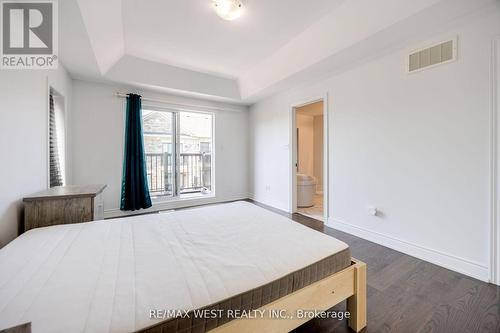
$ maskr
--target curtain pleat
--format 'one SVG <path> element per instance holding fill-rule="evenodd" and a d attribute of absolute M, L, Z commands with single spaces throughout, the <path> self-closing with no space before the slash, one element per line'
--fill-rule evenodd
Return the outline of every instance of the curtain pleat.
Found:
<path fill-rule="evenodd" d="M 148 185 L 144 149 L 144 145 L 142 123 L 142 113 L 141 96 L 134 94 L 128 94 L 127 100 L 125 138 L 124 157 L 120 209 L 126 211 L 131 211 L 148 208 L 152 206 Z"/>

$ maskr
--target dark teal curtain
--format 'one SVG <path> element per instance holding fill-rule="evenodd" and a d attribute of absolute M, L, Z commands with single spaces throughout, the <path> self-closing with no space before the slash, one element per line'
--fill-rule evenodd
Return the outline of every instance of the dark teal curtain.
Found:
<path fill-rule="evenodd" d="M 144 147 L 142 124 L 142 113 L 141 96 L 134 94 L 128 94 L 127 98 L 126 121 L 125 138 L 124 159 L 122 180 L 121 201 L 120 209 L 126 211 L 131 211 L 148 208 L 152 206 L 151 200 L 148 187 L 146 166 L 145 162 Z"/>

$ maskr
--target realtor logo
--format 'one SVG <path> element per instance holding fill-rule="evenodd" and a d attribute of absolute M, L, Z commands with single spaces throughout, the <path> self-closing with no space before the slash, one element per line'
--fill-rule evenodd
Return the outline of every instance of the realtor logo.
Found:
<path fill-rule="evenodd" d="M 2 31 L 1 35 L 2 41 L 1 61 L 0 66 L 3 69 L 50 69 L 57 68 L 58 63 L 57 52 L 57 3 L 54 1 L 13 1 L 1 0 L 1 5 Z"/>

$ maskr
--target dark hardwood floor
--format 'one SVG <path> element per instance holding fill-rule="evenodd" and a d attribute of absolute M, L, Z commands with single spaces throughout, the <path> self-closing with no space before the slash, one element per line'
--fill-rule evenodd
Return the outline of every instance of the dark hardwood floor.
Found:
<path fill-rule="evenodd" d="M 351 248 L 352 256 L 366 263 L 368 280 L 367 292 L 368 304 L 368 325 L 362 332 L 405 332 L 467 333 L 483 332 L 500 333 L 500 287 L 477 280 L 351 235 L 323 226 L 322 222 L 297 214 L 292 215 L 255 202 L 255 204 L 289 217 L 298 222 L 323 232 L 347 243 Z M 326 319 L 313 319 L 292 332 L 296 333 L 313 332 L 335 333 L 354 332 L 348 328 L 346 320 Z M 332 309 L 336 311 L 345 311 L 345 301 Z"/>

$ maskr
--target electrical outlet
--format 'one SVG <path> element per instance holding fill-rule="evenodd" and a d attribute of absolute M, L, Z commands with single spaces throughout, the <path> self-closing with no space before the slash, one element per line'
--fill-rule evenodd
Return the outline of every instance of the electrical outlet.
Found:
<path fill-rule="evenodd" d="M 369 206 L 368 209 L 368 213 L 373 216 L 377 216 L 379 215 L 379 211 L 377 207 L 371 206 Z"/>
<path fill-rule="evenodd" d="M 266 191 L 270 191 L 270 185 L 266 185 L 265 187 Z"/>

